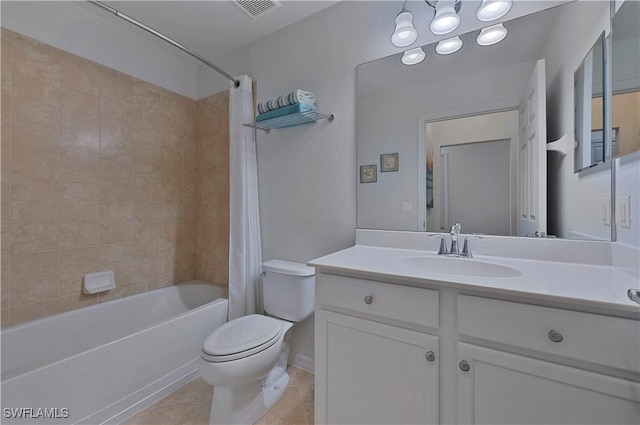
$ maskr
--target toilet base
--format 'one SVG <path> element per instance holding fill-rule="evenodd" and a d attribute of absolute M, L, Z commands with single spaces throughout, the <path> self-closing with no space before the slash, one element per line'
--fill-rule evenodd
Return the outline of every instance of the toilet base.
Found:
<path fill-rule="evenodd" d="M 289 374 L 285 372 L 276 381 L 272 383 L 267 380 L 260 381 L 237 387 L 228 387 L 222 386 L 214 387 L 214 392 L 211 409 L 209 423 L 211 425 L 235 424 L 250 425 L 256 422 L 270 410 L 270 408 L 282 398 L 287 389 L 289 381 Z"/>

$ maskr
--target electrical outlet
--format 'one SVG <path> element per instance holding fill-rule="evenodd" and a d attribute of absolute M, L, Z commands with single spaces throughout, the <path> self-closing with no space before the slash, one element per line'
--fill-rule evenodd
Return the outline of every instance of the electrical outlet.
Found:
<path fill-rule="evenodd" d="M 631 197 L 629 196 L 617 197 L 616 209 L 617 213 L 617 223 L 623 228 L 631 228 L 631 210 L 630 212 L 631 204 Z"/>
<path fill-rule="evenodd" d="M 603 225 L 608 226 L 612 225 L 611 224 L 611 219 L 610 215 L 611 209 L 610 198 L 608 197 L 604 197 L 606 198 L 602 198 L 601 206 L 602 212 L 602 221 Z"/>

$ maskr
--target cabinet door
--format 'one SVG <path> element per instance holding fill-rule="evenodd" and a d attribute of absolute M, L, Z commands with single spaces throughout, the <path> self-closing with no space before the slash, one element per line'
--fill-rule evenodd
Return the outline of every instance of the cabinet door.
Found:
<path fill-rule="evenodd" d="M 466 344 L 458 342 L 457 412 L 459 424 L 640 424 L 640 384 L 612 377 L 526 357 Z"/>
<path fill-rule="evenodd" d="M 316 359 L 318 363 L 316 378 L 316 423 L 343 424 L 422 424 L 438 422 L 438 338 L 421 333 L 358 318 L 320 310 L 316 316 Z"/>

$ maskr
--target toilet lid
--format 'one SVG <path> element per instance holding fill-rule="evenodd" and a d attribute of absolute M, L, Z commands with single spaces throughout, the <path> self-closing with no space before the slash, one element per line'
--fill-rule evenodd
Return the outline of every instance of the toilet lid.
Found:
<path fill-rule="evenodd" d="M 264 348 L 263 345 L 271 343 L 279 336 L 282 331 L 282 323 L 278 320 L 262 315 L 250 315 L 235 319 L 220 326 L 206 338 L 203 347 L 203 353 L 213 356 L 228 356 L 259 348 Z"/>

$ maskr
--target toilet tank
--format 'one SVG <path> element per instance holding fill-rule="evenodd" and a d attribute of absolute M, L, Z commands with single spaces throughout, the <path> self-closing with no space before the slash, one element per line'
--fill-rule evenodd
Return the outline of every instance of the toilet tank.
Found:
<path fill-rule="evenodd" d="M 304 264 L 274 259 L 263 263 L 263 270 L 265 274 L 263 280 L 263 290 L 264 310 L 269 315 L 293 322 L 301 322 L 313 313 L 315 301 L 315 269 Z"/>

